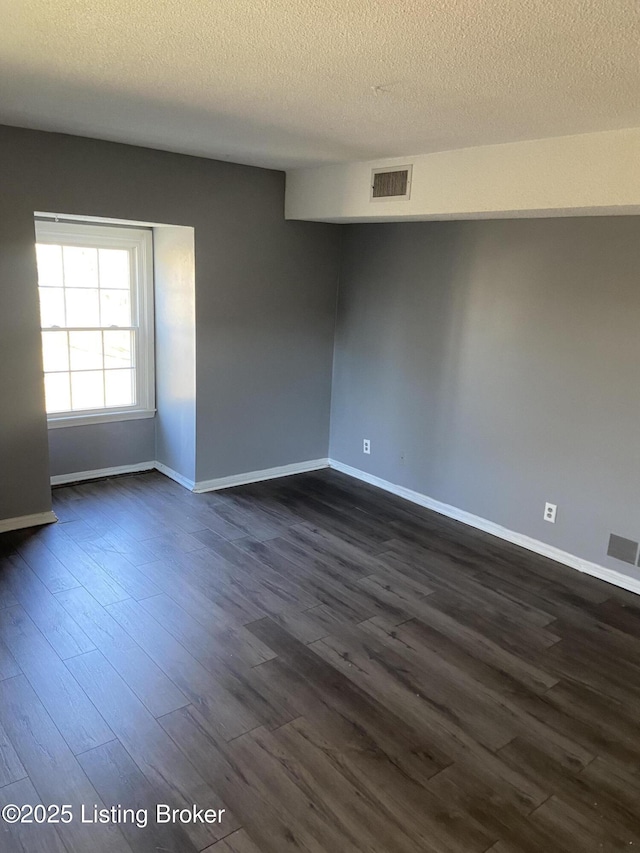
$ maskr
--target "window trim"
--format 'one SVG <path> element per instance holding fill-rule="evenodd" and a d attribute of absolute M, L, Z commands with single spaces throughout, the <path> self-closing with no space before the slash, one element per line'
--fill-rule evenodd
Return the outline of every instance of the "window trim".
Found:
<path fill-rule="evenodd" d="M 35 243 L 96 246 L 106 248 L 125 248 L 131 252 L 131 286 L 132 302 L 137 308 L 137 327 L 135 361 L 137 401 L 135 406 L 102 408 L 98 409 L 47 413 L 48 428 L 58 428 L 148 418 L 155 416 L 154 310 L 153 269 L 153 248 L 152 229 L 78 221 L 64 222 L 35 218 Z M 40 325 L 41 332 L 48 330 Z M 108 327 L 94 327 L 103 330 Z"/>

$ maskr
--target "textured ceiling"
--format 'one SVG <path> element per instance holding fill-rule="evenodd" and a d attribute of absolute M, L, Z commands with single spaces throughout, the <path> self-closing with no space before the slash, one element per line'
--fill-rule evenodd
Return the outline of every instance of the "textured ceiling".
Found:
<path fill-rule="evenodd" d="M 62 131 L 279 168 L 420 153 L 492 143 L 640 126 L 640 5 L 637 0 L 313 0 L 49 0 L 0 0 L 0 123 Z"/>

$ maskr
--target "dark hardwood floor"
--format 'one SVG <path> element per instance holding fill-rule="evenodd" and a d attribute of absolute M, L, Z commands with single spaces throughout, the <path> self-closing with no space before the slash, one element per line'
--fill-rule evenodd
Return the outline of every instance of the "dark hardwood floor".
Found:
<path fill-rule="evenodd" d="M 57 525 L 0 536 L 0 804 L 71 804 L 74 821 L 52 825 L 0 823 L 0 850 L 50 853 L 258 853 L 374 853 L 582 853 L 640 849 L 640 598 L 331 472 L 321 472 L 196 496 L 155 472 L 54 490 Z M 155 824 L 155 804 L 225 810 L 219 823 Z M 81 822 L 81 805 L 90 817 L 94 807 L 150 810 L 149 824 Z"/>

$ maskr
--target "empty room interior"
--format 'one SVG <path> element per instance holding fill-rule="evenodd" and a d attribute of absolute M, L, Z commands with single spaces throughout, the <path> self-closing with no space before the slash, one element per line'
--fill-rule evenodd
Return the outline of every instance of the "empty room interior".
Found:
<path fill-rule="evenodd" d="M 580 0 L 221 0 L 217 3 L 62 0 L 5 1 L 0 41 L 0 853 L 612 853 L 640 848 L 640 8 L 633 2 Z"/>

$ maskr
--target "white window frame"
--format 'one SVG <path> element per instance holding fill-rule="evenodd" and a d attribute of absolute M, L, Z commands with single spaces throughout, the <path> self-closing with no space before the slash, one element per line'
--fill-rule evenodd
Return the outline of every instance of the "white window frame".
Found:
<path fill-rule="evenodd" d="M 153 253 L 152 230 L 122 226 L 93 224 L 78 222 L 61 222 L 35 219 L 36 242 L 44 244 L 84 246 L 127 250 L 130 254 L 131 303 L 138 323 L 128 328 L 137 329 L 134 366 L 136 374 L 136 402 L 134 406 L 102 408 L 78 411 L 47 413 L 48 428 L 56 428 L 154 417 L 155 411 L 153 268 Z M 87 331 L 108 328 L 104 327 L 86 327 Z"/>

